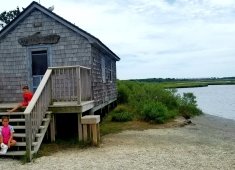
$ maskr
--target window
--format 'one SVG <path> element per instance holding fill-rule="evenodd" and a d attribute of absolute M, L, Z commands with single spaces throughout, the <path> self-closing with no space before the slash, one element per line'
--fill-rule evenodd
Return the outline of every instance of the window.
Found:
<path fill-rule="evenodd" d="M 105 69 L 106 71 L 105 66 L 105 59 L 103 56 L 101 59 L 101 64 L 102 78 L 104 84 L 106 82 L 105 73 Z"/>
<path fill-rule="evenodd" d="M 46 71 L 48 66 L 47 59 L 47 51 L 45 50 L 41 51 L 32 51 L 31 55 L 32 57 L 32 75 L 44 75 Z"/>
<path fill-rule="evenodd" d="M 48 65 L 48 57 L 47 50 L 42 50 L 40 51 L 31 51 L 32 65 L 32 69 L 33 85 L 33 91 L 37 91 L 36 90 L 40 83 L 47 69 Z"/>
<path fill-rule="evenodd" d="M 112 82 L 113 78 L 113 65 L 112 60 L 108 59 L 104 57 L 102 57 L 101 59 L 101 63 L 102 79 L 103 83 L 110 82 Z"/>
<path fill-rule="evenodd" d="M 108 60 L 106 63 L 106 81 L 111 82 L 112 80 L 112 64 L 111 60 Z"/>

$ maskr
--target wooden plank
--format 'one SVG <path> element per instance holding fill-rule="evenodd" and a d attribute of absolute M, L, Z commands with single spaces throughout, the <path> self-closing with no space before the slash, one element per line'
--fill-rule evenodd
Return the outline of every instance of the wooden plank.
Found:
<path fill-rule="evenodd" d="M 80 67 L 77 67 L 76 71 L 77 83 L 77 101 L 79 105 L 81 102 L 81 78 Z"/>
<path fill-rule="evenodd" d="M 78 140 L 81 141 L 82 141 L 82 130 L 81 117 L 82 114 L 80 113 L 78 113 Z"/>
<path fill-rule="evenodd" d="M 21 118 L 23 119 L 11 119 L 10 117 L 9 122 L 25 122 L 25 119 Z M 1 118 L 0 121 L 1 122 L 2 122 Z"/>
<path fill-rule="evenodd" d="M 82 113 L 82 107 L 80 106 L 60 106 L 56 107 L 50 106 L 49 107 L 48 109 L 54 113 L 60 113 L 58 114 L 63 113 Z"/>
<path fill-rule="evenodd" d="M 100 115 L 86 115 L 82 117 L 81 118 L 81 123 L 84 124 L 96 124 L 100 122 Z"/>
<path fill-rule="evenodd" d="M 32 155 L 31 151 L 32 152 L 31 148 L 32 144 L 32 131 L 31 120 L 31 116 L 32 115 L 28 114 L 25 116 L 26 121 L 25 126 L 26 124 L 26 135 L 25 133 L 26 137 L 26 157 L 29 162 L 32 160 Z M 14 136 L 16 135 L 15 133 Z M 30 112 L 31 112 L 30 110 L 29 114 Z"/>
<path fill-rule="evenodd" d="M 16 142 L 16 145 L 13 146 L 26 146 L 26 142 Z M 36 146 L 38 143 L 39 142 L 34 142 L 33 141 L 32 146 Z"/>
<path fill-rule="evenodd" d="M 100 126 L 98 122 L 97 127 L 97 139 L 99 145 L 100 139 Z"/>
<path fill-rule="evenodd" d="M 0 116 L 5 116 L 18 115 L 24 115 L 24 112 L 10 112 L 12 113 L 6 112 L 0 112 Z"/>
<path fill-rule="evenodd" d="M 90 101 L 82 102 L 79 106 L 76 101 L 73 102 L 54 102 L 52 106 L 51 104 L 48 109 L 54 113 L 81 113 L 91 109 L 94 107 L 94 101 Z"/>
<path fill-rule="evenodd" d="M 62 102 L 53 102 L 51 106 L 49 107 L 59 107 L 74 106 L 82 106 L 87 105 L 94 104 L 94 100 L 90 100 L 92 101 L 83 101 L 79 104 L 78 105 L 76 101 Z"/>
<path fill-rule="evenodd" d="M 55 119 L 54 114 L 51 115 L 50 128 L 50 136 L 51 142 L 55 142 Z"/>
<path fill-rule="evenodd" d="M 22 137 L 22 138 L 26 137 L 27 134 L 25 133 L 15 133 L 14 132 L 13 137 Z M 37 138 L 42 136 L 42 134 L 41 133 L 37 133 L 35 137 L 37 137 Z"/>
<path fill-rule="evenodd" d="M 87 125 L 85 123 L 83 126 L 82 124 L 83 132 L 83 140 L 86 141 L 87 141 Z"/>
<path fill-rule="evenodd" d="M 4 155 L 11 156 L 22 156 L 26 154 L 26 151 L 9 151 Z"/>
<path fill-rule="evenodd" d="M 93 145 L 97 145 L 98 144 L 97 139 L 97 129 L 96 124 L 93 124 L 91 125 L 92 129 L 92 141 Z"/>
<path fill-rule="evenodd" d="M 66 66 L 52 67 L 47 67 L 50 69 L 55 69 L 68 68 L 74 68 L 78 67 L 90 70 L 91 68 L 83 66 L 77 65 L 73 65 L 75 66 Z"/>

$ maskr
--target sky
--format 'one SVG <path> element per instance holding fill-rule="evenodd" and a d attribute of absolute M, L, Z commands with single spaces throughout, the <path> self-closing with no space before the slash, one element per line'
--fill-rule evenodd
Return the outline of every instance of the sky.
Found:
<path fill-rule="evenodd" d="M 191 78 L 220 77 L 235 77 L 235 0 L 110 0 L 106 1 L 102 0 L 91 0 L 87 1 L 81 0 L 34 0 L 47 8 L 54 5 L 54 12 L 60 16 L 93 35 L 100 40 L 122 59 L 117 62 L 117 78 L 122 80 L 131 79 L 156 78 Z M 12 10 L 19 6 L 19 8 L 26 7 L 33 1 L 30 0 L 1 0 L 0 12 Z"/>

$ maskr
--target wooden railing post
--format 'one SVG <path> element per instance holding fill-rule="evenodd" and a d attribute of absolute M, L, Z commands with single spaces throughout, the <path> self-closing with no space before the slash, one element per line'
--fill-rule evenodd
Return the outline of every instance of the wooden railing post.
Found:
<path fill-rule="evenodd" d="M 77 76 L 76 74 L 77 80 L 77 97 L 78 99 L 77 100 L 78 104 L 81 104 L 81 69 L 80 71 L 81 68 L 80 67 L 76 67 L 76 72 Z"/>
<path fill-rule="evenodd" d="M 26 136 L 26 158 L 28 162 L 29 160 L 29 163 L 32 159 L 32 152 L 31 154 L 32 150 L 31 152 L 32 146 L 32 132 L 31 119 L 31 115 L 29 114 L 25 114 L 25 120 Z"/>
<path fill-rule="evenodd" d="M 92 100 L 93 99 L 92 88 L 92 79 L 91 81 L 92 77 L 92 73 L 91 69 L 87 71 L 89 71 L 88 75 L 89 73 L 89 79 L 88 77 L 89 85 L 90 88 L 89 89 L 89 96 L 90 94 L 89 99 Z"/>

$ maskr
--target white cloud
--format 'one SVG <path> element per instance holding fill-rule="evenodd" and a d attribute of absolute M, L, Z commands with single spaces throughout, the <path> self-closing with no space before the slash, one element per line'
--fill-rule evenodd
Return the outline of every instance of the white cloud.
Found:
<path fill-rule="evenodd" d="M 235 52 L 234 48 L 235 40 L 235 0 L 136 0 L 114 0 L 106 1 L 96 0 L 86 1 L 68 0 L 64 1 L 60 0 L 50 0 L 52 1 L 41 0 L 41 3 L 47 7 L 55 5 L 54 12 L 97 37 L 119 56 L 121 60 L 118 64 L 118 79 L 124 79 L 135 78 L 158 77 L 211 77 L 234 76 L 235 69 L 234 65 L 235 61 Z M 29 4 L 31 1 L 24 0 L 24 3 L 16 0 L 9 0 L 6 2 L 16 2 L 10 7 L 20 3 L 26 7 L 25 3 Z M 11 6 L 4 3 L 4 6 Z M 0 10 L 3 10 L 1 5 Z"/>

